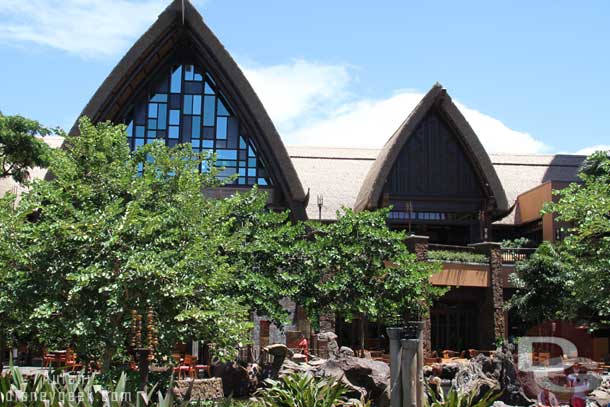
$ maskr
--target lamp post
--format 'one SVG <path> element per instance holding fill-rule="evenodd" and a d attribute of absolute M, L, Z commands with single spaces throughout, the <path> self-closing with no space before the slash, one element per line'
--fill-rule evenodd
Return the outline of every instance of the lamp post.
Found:
<path fill-rule="evenodd" d="M 319 211 L 319 221 L 323 220 L 322 219 L 322 215 L 323 199 L 323 195 L 319 194 L 318 196 L 317 194 L 317 203 Z"/>

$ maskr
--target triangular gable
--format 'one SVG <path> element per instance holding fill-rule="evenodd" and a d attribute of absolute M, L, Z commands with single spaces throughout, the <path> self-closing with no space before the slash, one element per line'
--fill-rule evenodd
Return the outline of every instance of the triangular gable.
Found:
<path fill-rule="evenodd" d="M 305 217 L 304 207 L 307 197 L 282 141 L 260 100 L 245 77 L 242 71 L 213 33 L 205 24 L 202 17 L 188 0 L 174 0 L 160 15 L 157 20 L 137 41 L 121 60 L 98 89 L 81 114 L 90 117 L 94 122 L 107 120 L 118 122 L 124 119 L 125 113 L 133 99 L 151 79 L 158 75 L 160 67 L 165 65 L 177 54 L 190 57 L 205 62 L 205 69 L 211 72 L 223 95 L 241 120 L 265 161 L 274 184 L 285 197 L 295 216 L 299 218 Z M 71 133 L 77 133 L 77 123 L 72 128 Z"/>
<path fill-rule="evenodd" d="M 452 123 L 460 140 L 462 145 L 467 152 L 476 171 L 483 181 L 483 185 L 487 194 L 495 204 L 495 212 L 499 214 L 507 212 L 509 208 L 505 193 L 487 153 L 469 124 L 441 85 L 437 83 L 429 91 L 383 147 L 368 173 L 361 187 L 354 206 L 355 210 L 375 209 L 379 206 L 384 186 L 401 151 L 422 121 L 431 111 L 435 107 L 443 113 Z"/>

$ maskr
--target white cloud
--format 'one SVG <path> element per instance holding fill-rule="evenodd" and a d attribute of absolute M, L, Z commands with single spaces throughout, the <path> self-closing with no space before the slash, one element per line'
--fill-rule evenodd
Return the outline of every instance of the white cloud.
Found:
<path fill-rule="evenodd" d="M 293 131 L 316 117 L 324 116 L 327 111 L 333 110 L 348 99 L 347 86 L 351 80 L 347 67 L 342 65 L 329 65 L 314 63 L 302 60 L 295 60 L 291 63 L 269 66 L 245 67 L 244 72 L 255 89 L 276 125 L 285 131 Z"/>
<path fill-rule="evenodd" d="M 125 51 L 148 27 L 169 3 L 165 0 L 0 0 L 0 41 L 18 45 L 33 43 L 62 50 L 84 57 L 102 57 L 114 55 Z"/>
<path fill-rule="evenodd" d="M 582 155 L 589 155 L 597 151 L 610 151 L 610 145 L 605 145 L 601 144 L 599 145 L 595 145 L 583 148 L 575 152 L 575 154 Z"/>
<path fill-rule="evenodd" d="M 357 97 L 350 90 L 350 86 L 354 81 L 347 66 L 314 64 L 299 60 L 292 63 L 266 67 L 246 67 L 244 71 L 263 102 L 286 144 L 293 145 L 358 147 L 379 148 L 384 144 L 423 97 L 423 93 L 411 90 L 401 90 L 385 98 L 374 99 Z M 549 147 L 528 133 L 511 129 L 498 119 L 456 102 L 459 108 L 473 128 L 488 152 L 539 153 L 547 151 Z"/>

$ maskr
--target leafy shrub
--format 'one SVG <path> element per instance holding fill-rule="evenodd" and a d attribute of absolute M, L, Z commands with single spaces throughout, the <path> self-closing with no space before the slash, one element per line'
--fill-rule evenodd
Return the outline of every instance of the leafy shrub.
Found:
<path fill-rule="evenodd" d="M 428 252 L 428 259 L 435 261 L 448 261 L 466 263 L 485 263 L 489 260 L 485 255 L 476 253 L 464 252 L 441 250 L 432 250 Z"/>
<path fill-rule="evenodd" d="M 343 406 L 352 404 L 347 401 L 345 395 L 347 390 L 343 385 L 332 379 L 317 379 L 304 374 L 294 374 L 285 377 L 281 380 L 267 380 L 268 387 L 261 390 L 256 394 L 257 400 L 255 406 L 266 407 L 332 407 Z"/>
<path fill-rule="evenodd" d="M 511 239 L 503 240 L 501 243 L 501 247 L 504 248 L 520 248 L 533 247 L 534 243 L 529 239 L 525 237 L 520 237 L 510 240 Z"/>
<path fill-rule="evenodd" d="M 481 395 L 478 387 L 474 388 L 468 393 L 461 392 L 452 387 L 445 398 L 438 396 L 434 391 L 428 391 L 431 400 L 426 407 L 490 407 L 501 395 L 501 393 L 493 390 L 493 389 Z"/>

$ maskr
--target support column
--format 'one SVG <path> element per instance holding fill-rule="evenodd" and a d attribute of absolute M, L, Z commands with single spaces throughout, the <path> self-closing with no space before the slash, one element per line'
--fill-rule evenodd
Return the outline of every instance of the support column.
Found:
<path fill-rule="evenodd" d="M 506 327 L 502 278 L 502 264 L 501 247 L 499 243 L 491 242 L 481 242 L 483 243 L 472 244 L 476 252 L 487 256 L 489 260 L 489 286 L 486 293 L 490 310 L 483 310 L 491 313 L 491 318 L 489 318 L 488 335 L 485 345 L 494 348 L 496 339 L 501 338 L 506 339 Z"/>
<path fill-rule="evenodd" d="M 405 242 L 409 251 L 415 254 L 418 261 L 427 261 L 428 257 L 428 245 L 429 237 L 425 236 L 410 235 L 406 237 Z"/>
<path fill-rule="evenodd" d="M 415 254 L 418 261 L 428 261 L 428 247 L 429 237 L 423 236 L 411 235 L 406 238 L 405 242 L 410 252 Z M 422 335 L 421 339 L 423 343 L 423 349 L 424 357 L 428 357 L 432 354 L 431 343 L 431 325 L 430 314 L 428 310 L 428 313 L 422 317 L 423 327 Z"/>
<path fill-rule="evenodd" d="M 402 407 L 417 407 L 418 392 L 417 377 L 418 379 L 417 362 L 417 357 L 419 342 L 417 339 L 401 339 L 402 350 L 402 363 L 401 367 L 402 373 Z"/>
<path fill-rule="evenodd" d="M 397 327 L 386 328 L 389 340 L 390 360 L 390 407 L 401 407 L 401 401 L 402 397 L 401 390 L 401 384 L 399 376 L 400 369 L 400 365 L 402 362 L 400 357 L 401 339 L 404 329 Z"/>

